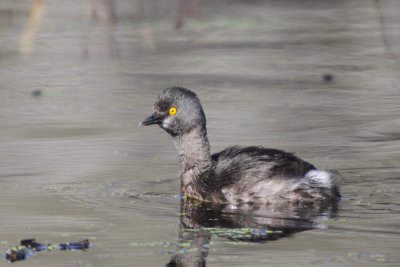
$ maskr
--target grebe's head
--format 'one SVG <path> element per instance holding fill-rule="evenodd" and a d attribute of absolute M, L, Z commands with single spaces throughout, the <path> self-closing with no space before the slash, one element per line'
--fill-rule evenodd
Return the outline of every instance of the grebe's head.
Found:
<path fill-rule="evenodd" d="M 142 125 L 148 125 L 157 124 L 171 135 L 174 136 L 184 135 L 199 127 L 205 130 L 206 124 L 206 119 L 199 99 L 195 93 L 187 89 L 178 87 L 172 87 L 164 90 L 157 98 L 154 105 L 154 113 L 140 123 Z"/>

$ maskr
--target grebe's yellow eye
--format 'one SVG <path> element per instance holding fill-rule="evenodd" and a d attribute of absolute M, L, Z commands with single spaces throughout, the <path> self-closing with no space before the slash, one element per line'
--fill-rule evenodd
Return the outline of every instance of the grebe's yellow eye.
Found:
<path fill-rule="evenodd" d="M 172 116 L 176 114 L 177 110 L 177 108 L 175 107 L 171 107 L 169 110 L 169 115 L 173 115 Z"/>

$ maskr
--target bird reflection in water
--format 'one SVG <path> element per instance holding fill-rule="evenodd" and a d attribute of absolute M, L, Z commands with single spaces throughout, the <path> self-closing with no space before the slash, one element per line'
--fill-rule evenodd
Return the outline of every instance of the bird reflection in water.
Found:
<path fill-rule="evenodd" d="M 313 222 L 316 220 L 336 218 L 337 204 L 314 206 L 306 206 L 302 207 L 296 206 L 275 207 L 266 205 L 254 206 L 256 205 L 244 205 L 237 207 L 204 203 L 197 203 L 184 199 L 181 203 L 179 239 L 178 246 L 175 254 L 166 265 L 168 267 L 201 267 L 206 266 L 206 261 L 212 236 L 225 238 L 230 241 L 239 242 L 247 242 L 262 243 L 275 240 L 292 235 L 298 232 L 315 229 L 323 229 L 327 226 Z"/>

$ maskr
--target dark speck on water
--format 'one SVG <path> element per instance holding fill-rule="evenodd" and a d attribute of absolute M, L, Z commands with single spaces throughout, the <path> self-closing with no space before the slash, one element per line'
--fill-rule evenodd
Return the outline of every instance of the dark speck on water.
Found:
<path fill-rule="evenodd" d="M 38 89 L 33 90 L 31 91 L 31 95 L 35 97 L 38 97 L 42 96 L 42 91 Z"/>
<path fill-rule="evenodd" d="M 334 75 L 330 73 L 326 73 L 322 75 L 322 80 L 323 82 L 327 82 L 328 83 L 333 81 L 335 77 L 334 76 Z"/>

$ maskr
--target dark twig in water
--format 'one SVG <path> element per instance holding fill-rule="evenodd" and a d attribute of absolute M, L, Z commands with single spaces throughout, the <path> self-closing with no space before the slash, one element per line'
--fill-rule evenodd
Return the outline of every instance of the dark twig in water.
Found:
<path fill-rule="evenodd" d="M 39 252 L 43 251 L 62 250 L 81 250 L 83 251 L 89 249 L 89 240 L 87 239 L 81 241 L 68 243 L 52 244 L 43 244 L 39 243 L 34 239 L 26 239 L 20 241 L 20 245 L 14 247 L 8 250 L 5 255 L 7 260 L 12 263 L 16 261 L 24 260 L 30 257 L 35 255 Z"/>

